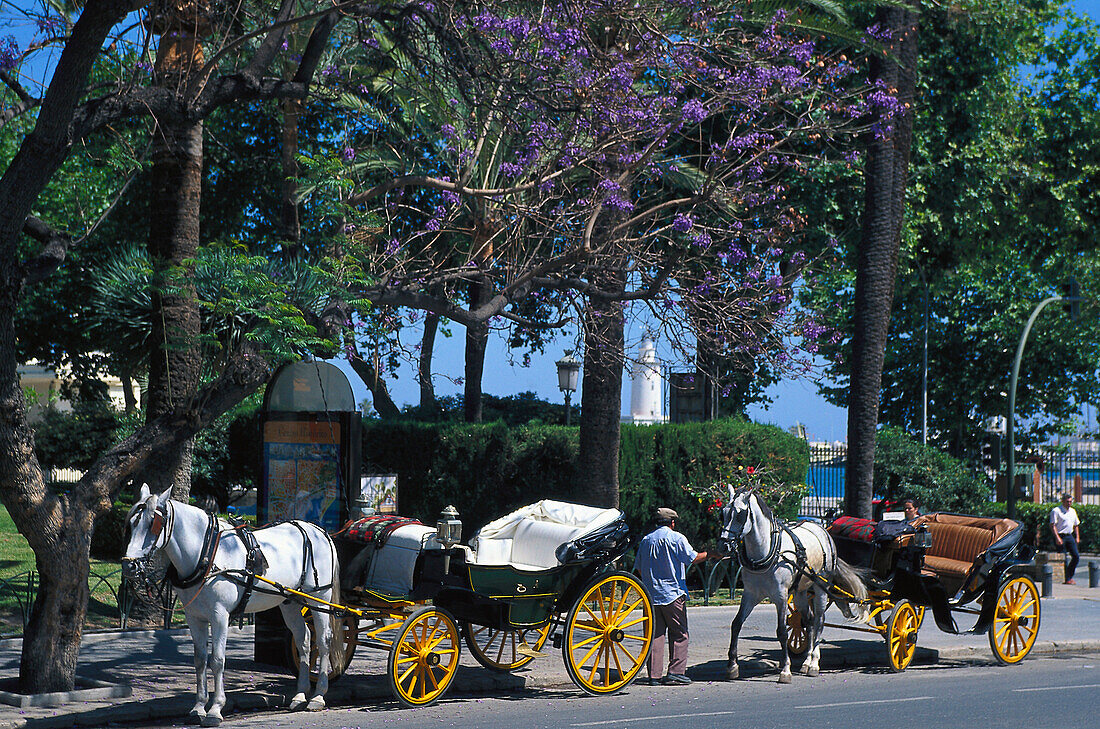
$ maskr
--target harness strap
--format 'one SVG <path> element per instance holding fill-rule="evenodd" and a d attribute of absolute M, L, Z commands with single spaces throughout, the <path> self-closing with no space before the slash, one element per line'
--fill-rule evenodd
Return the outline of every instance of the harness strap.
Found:
<path fill-rule="evenodd" d="M 245 578 L 243 582 L 244 589 L 241 598 L 230 614 L 230 620 L 236 620 L 242 617 L 255 586 L 256 577 L 267 570 L 268 564 L 253 533 L 244 523 L 235 526 L 233 531 L 241 540 L 246 552 Z"/>
<path fill-rule="evenodd" d="M 215 516 L 209 515 L 210 522 L 204 535 L 203 544 L 195 570 L 188 577 L 181 578 L 174 565 L 170 564 L 167 570 L 167 578 L 176 589 L 186 589 L 204 582 L 214 563 L 214 558 L 218 548 L 220 533 L 217 528 Z"/>

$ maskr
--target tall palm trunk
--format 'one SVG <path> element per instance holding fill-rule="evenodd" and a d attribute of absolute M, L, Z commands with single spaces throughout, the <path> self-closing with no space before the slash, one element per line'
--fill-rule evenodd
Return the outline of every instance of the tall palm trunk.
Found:
<path fill-rule="evenodd" d="M 482 386 L 485 357 L 488 339 L 488 322 L 480 322 L 466 327 L 464 386 L 464 418 L 466 422 L 477 423 L 482 422 Z M 472 311 L 485 303 L 490 295 L 490 283 L 484 278 L 480 277 L 469 284 L 469 306 Z"/>
<path fill-rule="evenodd" d="M 861 237 L 858 248 L 854 311 L 850 389 L 848 409 L 848 453 L 845 513 L 870 519 L 872 515 L 873 476 L 876 432 L 880 403 L 882 374 L 901 237 L 912 130 L 917 57 L 919 0 L 913 0 L 909 8 L 891 7 L 878 10 L 876 21 L 893 32 L 892 55 L 879 58 L 872 69 L 873 77 L 896 90 L 897 99 L 908 105 L 908 112 L 894 121 L 894 130 L 890 135 L 871 138 L 868 144 L 865 174 L 865 204 Z"/>
<path fill-rule="evenodd" d="M 624 308 L 621 301 L 591 298 L 587 301 L 585 319 L 585 341 L 578 457 L 577 468 L 581 490 L 589 504 L 606 508 L 616 508 L 619 501 L 618 475 L 623 368 L 624 364 Z M 600 288 L 625 284 L 625 275 L 620 271 L 607 271 L 595 282 Z"/>

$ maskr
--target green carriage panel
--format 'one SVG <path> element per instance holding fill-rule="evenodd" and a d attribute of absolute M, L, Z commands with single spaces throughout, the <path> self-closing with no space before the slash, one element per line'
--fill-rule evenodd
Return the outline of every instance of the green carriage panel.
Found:
<path fill-rule="evenodd" d="M 471 589 L 479 595 L 505 603 L 507 607 L 506 622 L 515 629 L 544 625 L 557 611 L 556 606 L 560 597 L 586 567 L 581 564 L 570 564 L 539 571 L 521 570 L 509 565 L 471 565 L 467 566 Z"/>

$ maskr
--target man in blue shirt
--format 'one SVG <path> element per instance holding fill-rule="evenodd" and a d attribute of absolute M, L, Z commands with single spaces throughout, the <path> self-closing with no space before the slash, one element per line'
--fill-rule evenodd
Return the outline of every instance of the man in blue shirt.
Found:
<path fill-rule="evenodd" d="M 688 566 L 706 559 L 707 552 L 696 552 L 683 534 L 675 531 L 678 514 L 670 508 L 658 508 L 656 514 L 657 528 L 643 538 L 639 545 L 634 568 L 649 592 L 654 605 L 654 625 L 652 645 L 647 662 L 648 680 L 638 682 L 653 685 L 663 669 L 666 632 L 670 646 L 669 670 L 660 683 L 667 685 L 686 685 L 692 682 L 686 672 L 689 637 L 686 608 L 687 600 L 686 571 Z"/>

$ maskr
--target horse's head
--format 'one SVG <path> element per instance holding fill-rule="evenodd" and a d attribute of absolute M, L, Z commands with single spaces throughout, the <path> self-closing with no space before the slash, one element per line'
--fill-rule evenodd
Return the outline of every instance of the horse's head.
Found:
<path fill-rule="evenodd" d="M 147 485 L 143 484 L 137 501 L 130 511 L 127 518 L 130 531 L 130 536 L 125 555 L 121 561 L 124 575 L 132 579 L 137 577 L 154 553 L 166 545 L 170 537 L 171 508 L 169 503 L 171 495 L 171 486 L 161 494 L 152 494 Z"/>
<path fill-rule="evenodd" d="M 737 541 L 742 540 L 750 529 L 751 500 L 753 495 L 752 489 L 734 490 L 732 485 L 729 489 L 729 497 L 721 512 L 724 525 L 720 534 L 719 542 L 726 553 L 732 552 Z"/>

